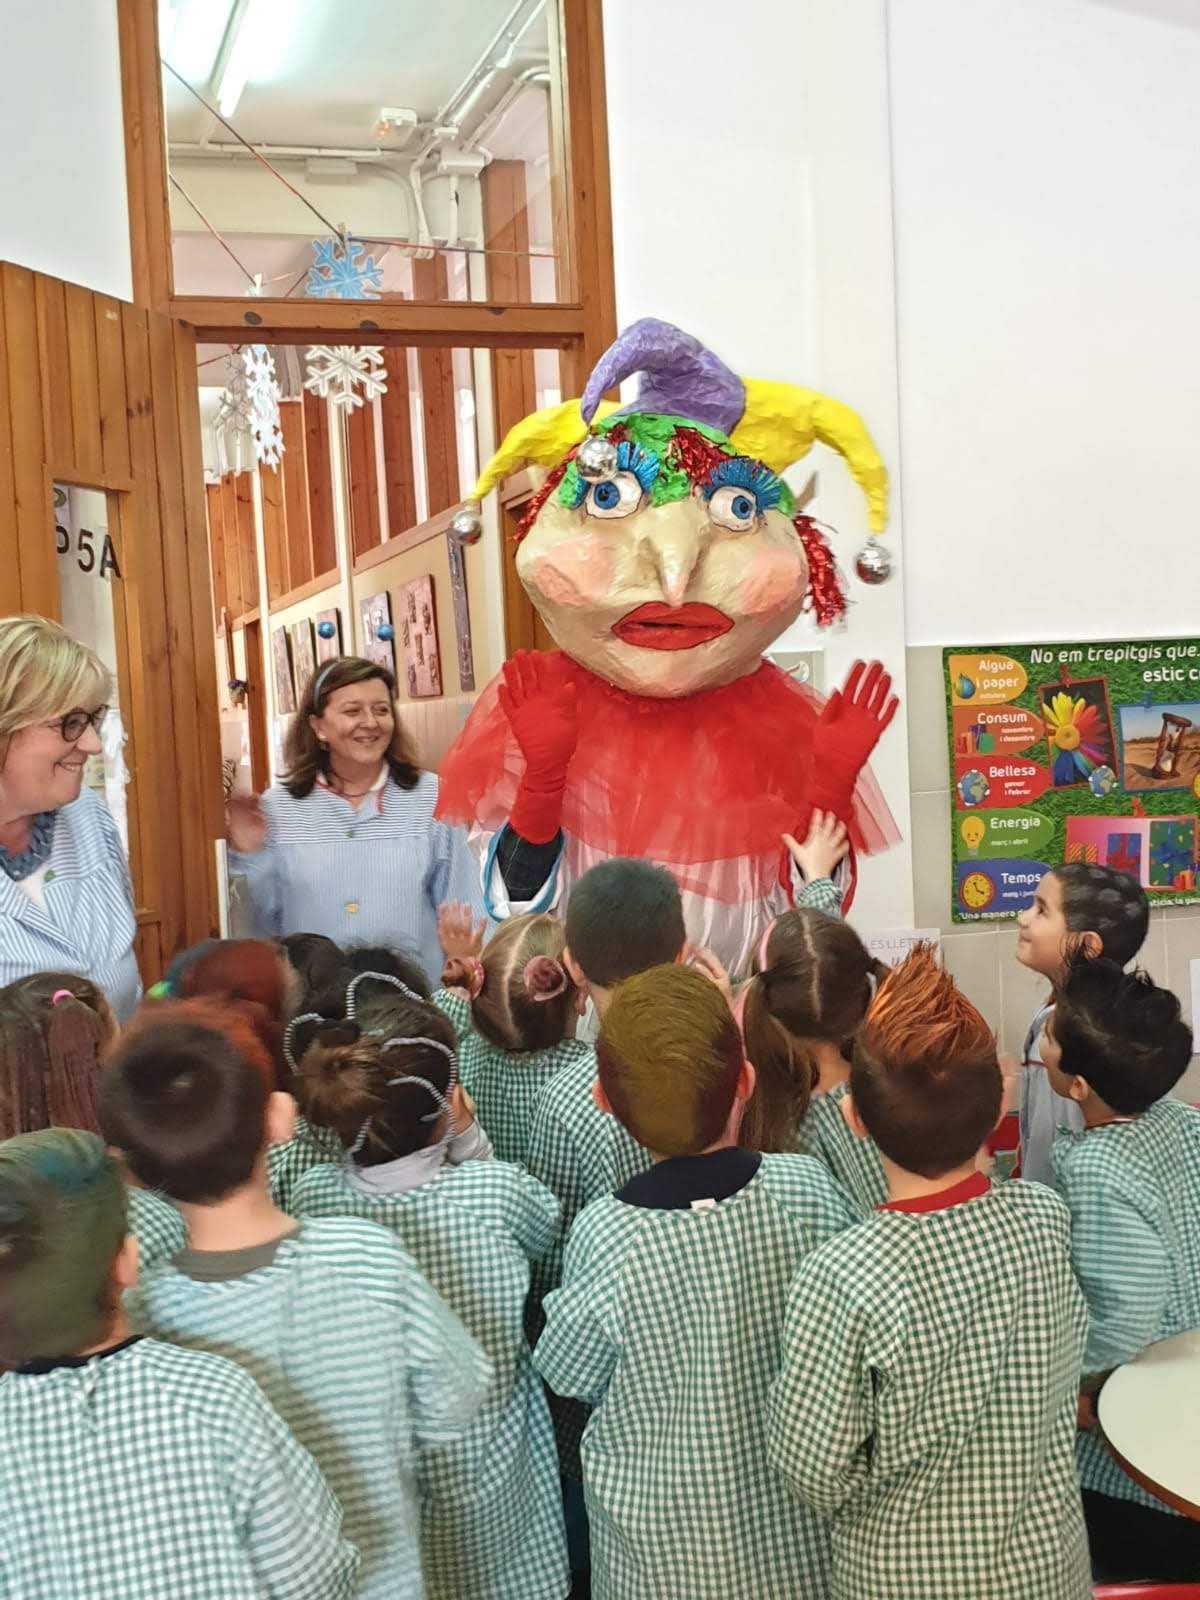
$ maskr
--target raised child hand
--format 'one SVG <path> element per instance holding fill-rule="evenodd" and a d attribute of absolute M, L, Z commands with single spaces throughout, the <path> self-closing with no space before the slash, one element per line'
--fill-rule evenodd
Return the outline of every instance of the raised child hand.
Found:
<path fill-rule="evenodd" d="M 267 821 L 261 809 L 259 798 L 255 795 L 235 794 L 229 800 L 226 813 L 227 840 L 234 850 L 244 854 L 254 854 L 266 846 L 269 831 Z"/>
<path fill-rule="evenodd" d="M 803 845 L 791 834 L 783 835 L 783 841 L 791 857 L 809 884 L 819 878 L 829 878 L 833 871 L 849 851 L 849 839 L 846 827 L 839 819 L 830 813 L 813 810 L 807 837 Z"/>
<path fill-rule="evenodd" d="M 469 904 L 460 902 L 449 902 L 439 907 L 437 921 L 438 937 L 447 960 L 454 958 L 469 959 L 478 957 L 482 950 L 487 923 L 485 918 L 475 925 L 472 908 Z"/>
<path fill-rule="evenodd" d="M 685 964 L 690 966 L 709 979 L 718 989 L 732 1008 L 733 1000 L 731 980 L 727 971 L 713 952 L 706 947 L 690 944 L 685 949 L 684 958 Z"/>

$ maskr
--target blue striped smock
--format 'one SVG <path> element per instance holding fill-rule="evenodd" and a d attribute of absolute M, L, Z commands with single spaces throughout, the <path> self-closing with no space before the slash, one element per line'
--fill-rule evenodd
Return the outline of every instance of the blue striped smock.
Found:
<path fill-rule="evenodd" d="M 52 848 L 43 882 L 45 910 L 41 909 L 16 883 L 0 872 L 0 987 L 41 971 L 65 971 L 87 977 L 104 991 L 119 1019 L 126 1020 L 141 999 L 141 984 L 133 948 L 136 925 L 133 892 L 128 864 L 114 820 L 97 795 L 85 788 L 79 797 L 58 811 Z"/>
<path fill-rule="evenodd" d="M 482 887 L 464 831 L 434 819 L 438 788 L 436 775 L 424 771 L 412 791 L 400 788 L 389 775 L 382 788 L 365 796 L 358 811 L 344 798 L 321 784 L 300 800 L 278 785 L 262 796 L 262 808 L 269 825 L 268 844 L 257 854 L 229 853 L 232 870 L 245 875 L 260 935 L 276 937 L 300 931 L 324 934 L 341 945 L 367 943 L 411 948 L 435 984 L 444 965 L 435 927 L 438 906 L 450 900 L 470 902 L 478 917 L 484 915 Z"/>

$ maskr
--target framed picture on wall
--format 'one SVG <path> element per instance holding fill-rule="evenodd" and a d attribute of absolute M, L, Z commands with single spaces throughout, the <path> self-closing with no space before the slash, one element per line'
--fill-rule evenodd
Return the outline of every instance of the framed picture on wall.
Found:
<path fill-rule="evenodd" d="M 341 627 L 340 612 L 336 607 L 320 611 L 316 615 L 316 658 L 319 663 L 335 659 L 342 654 Z"/>
<path fill-rule="evenodd" d="M 425 575 L 401 585 L 400 600 L 402 611 L 402 635 L 404 644 L 408 693 L 413 698 L 438 697 L 443 693 L 432 575 Z"/>
<path fill-rule="evenodd" d="M 305 618 L 293 624 L 292 633 L 295 685 L 298 698 L 302 699 L 316 670 L 313 621 L 309 618 Z"/>
<path fill-rule="evenodd" d="M 282 715 L 294 713 L 297 708 L 290 639 L 286 627 L 280 626 L 272 631 L 272 652 L 277 712 Z"/>
<path fill-rule="evenodd" d="M 394 675 L 396 671 L 393 629 L 390 597 L 386 591 L 360 600 L 360 615 L 363 638 L 363 657 L 384 667 Z"/>

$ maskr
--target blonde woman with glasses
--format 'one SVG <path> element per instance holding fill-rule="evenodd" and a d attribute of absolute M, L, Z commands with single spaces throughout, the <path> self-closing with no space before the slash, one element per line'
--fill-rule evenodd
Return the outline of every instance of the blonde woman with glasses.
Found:
<path fill-rule="evenodd" d="M 129 869 L 116 825 L 101 801 L 82 785 L 86 761 L 102 749 L 98 735 L 112 687 L 110 674 L 96 653 L 69 636 L 58 624 L 35 615 L 0 616 L 0 986 L 45 969 L 80 973 L 104 991 L 118 1017 L 128 1018 L 140 999 L 141 987 L 133 949 L 136 922 Z"/>

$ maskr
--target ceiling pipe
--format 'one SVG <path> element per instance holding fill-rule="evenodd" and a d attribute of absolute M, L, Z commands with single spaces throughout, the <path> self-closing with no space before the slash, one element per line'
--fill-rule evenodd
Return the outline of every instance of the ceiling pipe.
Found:
<path fill-rule="evenodd" d="M 280 160 L 319 158 L 339 158 L 366 164 L 378 164 L 388 155 L 400 157 L 402 152 L 392 152 L 377 147 L 365 148 L 351 148 L 319 146 L 256 144 L 252 150 L 229 141 L 205 143 L 171 141 L 168 146 L 169 156 L 200 159 L 255 159 L 256 154 Z"/>

